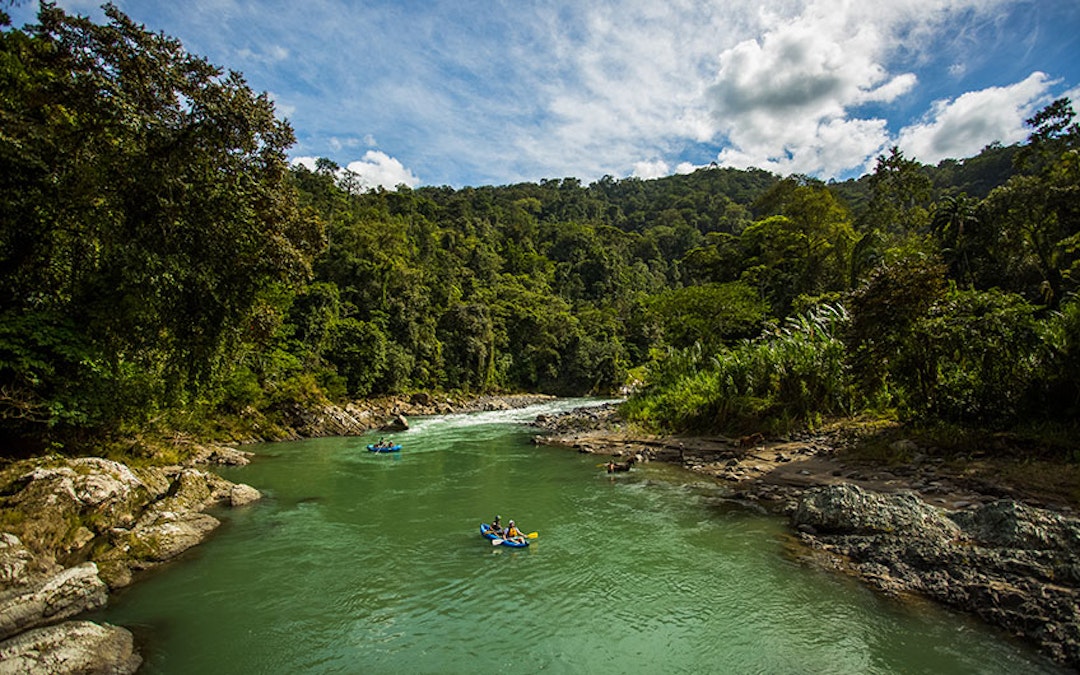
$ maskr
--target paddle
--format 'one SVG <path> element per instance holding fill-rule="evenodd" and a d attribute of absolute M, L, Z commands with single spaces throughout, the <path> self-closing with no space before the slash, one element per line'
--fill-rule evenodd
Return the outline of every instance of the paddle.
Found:
<path fill-rule="evenodd" d="M 502 544 L 505 540 L 501 538 L 495 538 L 491 540 L 492 545 L 494 546 Z M 532 532 L 524 536 L 530 539 L 534 539 L 538 538 L 538 532 Z"/>

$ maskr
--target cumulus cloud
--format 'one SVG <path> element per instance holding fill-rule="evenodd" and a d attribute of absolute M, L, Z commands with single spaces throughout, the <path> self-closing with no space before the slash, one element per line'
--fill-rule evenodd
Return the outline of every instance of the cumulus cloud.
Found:
<path fill-rule="evenodd" d="M 883 64 L 885 47 L 894 37 L 888 13 L 875 17 L 852 11 L 838 11 L 833 3 L 810 3 L 795 20 L 779 21 L 759 37 L 742 41 L 721 53 L 715 82 L 706 92 L 716 130 L 728 140 L 728 146 L 717 157 L 722 164 L 766 168 L 782 173 L 799 172 L 833 176 L 859 165 L 889 141 L 884 120 L 852 118 L 851 108 L 868 103 L 888 103 L 910 91 L 918 81 L 913 73 L 890 74 Z"/>
<path fill-rule="evenodd" d="M 964 158 L 976 154 L 991 141 L 1009 144 L 1024 140 L 1030 133 L 1024 122 L 1038 109 L 1051 101 L 1047 92 L 1053 83 L 1045 73 L 1036 72 L 1020 82 L 1004 87 L 993 87 L 963 94 L 955 98 L 935 101 L 926 116 L 916 124 L 908 126 L 901 131 L 898 144 L 907 156 L 915 158 L 924 163 L 934 164 L 945 158 Z"/>
<path fill-rule="evenodd" d="M 1036 69 L 1071 78 L 1046 60 L 989 83 L 1014 85 L 985 90 L 990 64 L 1021 35 L 1039 36 L 1037 15 L 1053 15 L 1051 4 L 1031 13 L 1029 0 L 891 0 L 882 4 L 845 0 L 636 0 L 585 2 L 579 0 L 399 3 L 388 0 L 311 0 L 301 3 L 284 0 L 192 0 L 183 4 L 116 0 L 135 19 L 183 39 L 186 46 L 220 64 L 241 68 L 254 88 L 275 91 L 274 101 L 297 131 L 297 155 L 333 157 L 371 186 L 418 185 L 417 172 L 432 184 L 495 184 L 569 175 L 591 181 L 605 174 L 655 176 L 709 163 L 833 177 L 864 169 L 888 146 L 902 140 L 923 161 L 1014 138 L 1017 117 L 1038 97 L 1039 79 L 1020 80 Z M 977 92 L 962 96 L 964 80 L 978 78 Z M 93 0 L 59 0 L 63 6 L 90 6 Z M 394 157 L 408 157 L 409 168 Z"/>
<path fill-rule="evenodd" d="M 361 185 L 367 188 L 380 187 L 393 189 L 400 185 L 415 187 L 420 184 L 420 180 L 398 160 L 381 151 L 369 150 L 364 155 L 362 159 L 348 164 L 346 169 L 356 175 Z"/>
<path fill-rule="evenodd" d="M 381 151 L 368 150 L 361 159 L 351 162 L 337 173 L 339 178 L 346 183 L 352 182 L 356 188 L 362 191 L 378 187 L 393 190 L 402 185 L 412 188 L 418 186 L 422 181 L 398 160 Z M 311 170 L 315 169 L 317 159 L 313 157 L 298 157 L 293 159 L 293 163 L 302 165 Z"/>
<path fill-rule="evenodd" d="M 829 178 L 867 168 L 872 158 L 897 140 L 890 134 L 887 120 L 863 111 L 884 110 L 916 91 L 920 84 L 916 73 L 890 69 L 898 53 L 923 54 L 962 16 L 994 17 L 1000 2 L 898 0 L 888 5 L 810 0 L 796 17 L 777 14 L 762 33 L 721 51 L 715 81 L 706 91 L 715 132 L 726 144 L 717 156 L 720 163 L 737 167 L 755 166 L 781 173 L 807 173 Z M 903 131 L 900 142 L 918 152 L 923 161 L 956 153 L 965 157 L 997 139 L 1007 143 L 1017 139 L 1017 122 L 1046 87 L 1045 76 L 1038 74 L 1017 85 L 965 95 L 954 100 L 937 102 L 921 123 Z M 949 72 L 958 78 L 964 71 L 954 65 Z M 906 61 L 916 66 L 926 58 L 922 56 Z"/>
<path fill-rule="evenodd" d="M 670 174 L 670 167 L 667 162 L 660 160 L 654 160 L 652 161 L 640 161 L 635 163 L 632 176 L 643 179 L 650 179 L 665 176 Z"/>

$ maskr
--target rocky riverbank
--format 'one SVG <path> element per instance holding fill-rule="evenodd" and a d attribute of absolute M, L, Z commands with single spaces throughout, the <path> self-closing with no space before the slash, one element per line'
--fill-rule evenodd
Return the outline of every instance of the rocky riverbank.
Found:
<path fill-rule="evenodd" d="M 417 393 L 407 397 L 389 397 L 353 402 L 343 406 L 329 405 L 313 408 L 296 407 L 279 411 L 280 423 L 270 424 L 259 418 L 252 419 L 250 433 L 234 439 L 236 443 L 268 442 L 320 437 L 358 435 L 374 430 L 399 431 L 408 427 L 408 418 L 418 416 L 456 414 L 521 408 L 554 400 L 553 396 L 534 394 L 513 394 L 476 396 Z"/>
<path fill-rule="evenodd" d="M 131 633 L 124 628 L 76 620 L 77 615 L 105 606 L 110 591 L 131 584 L 142 573 L 174 560 L 210 535 L 221 522 L 206 511 L 212 507 L 242 507 L 262 497 L 254 487 L 232 483 L 207 470 L 207 465 L 245 465 L 252 454 L 226 445 L 201 443 L 184 437 L 172 439 L 169 454 L 182 458 L 177 464 L 132 466 L 103 458 L 50 456 L 18 461 L 0 467 L 0 675 L 19 673 L 134 673 L 142 662 Z M 293 412 L 286 426 L 275 424 L 236 442 L 363 434 L 374 429 L 400 430 L 408 427 L 408 416 L 514 409 L 548 401 L 554 397 L 535 395 L 444 397 L 417 394 L 406 399 L 393 398 Z M 133 441 L 131 454 L 146 457 L 154 452 L 141 441 Z"/>
<path fill-rule="evenodd" d="M 771 440 L 757 434 L 740 438 L 644 436 L 627 430 L 614 405 L 578 410 L 563 416 L 539 419 L 534 423 L 547 433 L 536 442 L 607 456 L 674 463 L 716 480 L 730 491 L 730 498 L 789 517 L 793 532 L 791 552 L 802 560 L 854 575 L 878 590 L 893 596 L 919 595 L 971 614 L 1032 643 L 1060 664 L 1080 670 L 1080 524 L 1066 490 L 1041 491 L 1003 481 L 993 467 L 974 470 L 975 460 L 953 465 L 907 438 L 893 441 L 888 451 L 898 459 L 888 464 L 864 460 L 853 449 L 857 441 L 841 430 Z M 1080 494 L 1080 486 L 1072 485 L 1073 495 Z"/>
<path fill-rule="evenodd" d="M 136 467 L 97 457 L 67 458 L 54 456 L 16 462 L 0 471 L 0 668 L 0 673 L 133 672 L 141 662 L 130 634 L 125 629 L 69 619 L 106 604 L 109 591 L 130 584 L 137 574 L 173 560 L 201 541 L 221 523 L 204 511 L 212 506 L 242 506 L 262 497 L 254 487 L 229 482 L 199 467 L 206 462 L 244 464 L 248 454 L 228 447 L 202 447 L 183 465 Z"/>

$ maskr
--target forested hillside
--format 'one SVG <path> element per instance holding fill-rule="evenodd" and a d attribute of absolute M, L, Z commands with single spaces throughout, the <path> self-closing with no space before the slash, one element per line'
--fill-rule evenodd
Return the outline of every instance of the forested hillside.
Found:
<path fill-rule="evenodd" d="M 639 391 L 627 408 L 640 423 L 676 430 L 783 429 L 859 413 L 1003 428 L 1025 422 L 1068 422 L 1080 414 L 1080 304 L 1076 297 L 1080 236 L 1080 135 L 1069 100 L 1058 100 L 1031 119 L 1028 144 L 988 147 L 977 157 L 924 166 L 893 148 L 867 177 L 843 183 L 714 167 L 654 180 L 603 178 L 587 186 L 574 177 L 505 186 L 358 191 L 356 178 L 326 159 L 311 170 L 286 163 L 293 132 L 238 74 L 222 71 L 112 10 L 104 27 L 49 8 L 36 31 L 3 30 L 0 41 L 0 437 L 34 446 L 163 425 L 176 427 L 382 394 L 448 390 L 607 394 L 632 384 Z"/>

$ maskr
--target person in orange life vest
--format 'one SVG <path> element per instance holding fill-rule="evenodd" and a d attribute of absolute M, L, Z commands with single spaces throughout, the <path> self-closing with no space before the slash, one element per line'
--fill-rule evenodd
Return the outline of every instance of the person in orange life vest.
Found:
<path fill-rule="evenodd" d="M 503 535 L 505 539 L 521 543 L 525 541 L 525 537 L 515 525 L 515 521 L 510 520 L 507 528 Z"/>

